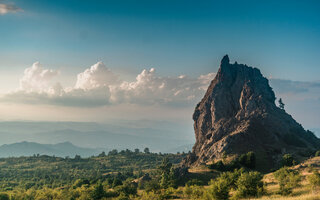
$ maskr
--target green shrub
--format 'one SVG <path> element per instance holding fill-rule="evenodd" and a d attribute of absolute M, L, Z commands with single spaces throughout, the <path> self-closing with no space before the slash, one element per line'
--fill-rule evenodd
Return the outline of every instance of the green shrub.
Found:
<path fill-rule="evenodd" d="M 154 180 L 151 180 L 145 183 L 145 188 L 146 192 L 150 192 L 151 191 L 155 192 L 159 190 L 160 188 L 160 186 L 157 180 L 153 179 Z"/>
<path fill-rule="evenodd" d="M 128 181 L 125 181 L 123 185 L 119 186 L 116 187 L 115 190 L 118 194 L 124 194 L 126 196 L 132 195 L 136 195 L 137 193 L 137 189 L 136 185 Z"/>
<path fill-rule="evenodd" d="M 93 192 L 92 190 L 91 196 L 93 199 L 98 200 L 103 199 L 101 198 L 105 197 L 105 192 L 103 186 L 101 182 L 99 182 L 94 188 Z"/>
<path fill-rule="evenodd" d="M 196 179 L 193 179 L 189 180 L 186 184 L 187 186 L 196 185 L 201 186 L 199 185 L 204 185 L 204 182 L 202 180 Z"/>
<path fill-rule="evenodd" d="M 120 185 L 122 185 L 122 181 L 119 179 L 118 178 L 114 178 L 112 185 L 112 188 L 116 187 Z"/>
<path fill-rule="evenodd" d="M 226 167 L 228 171 L 231 171 L 236 169 L 240 169 L 241 168 L 241 164 L 239 163 L 238 159 L 235 159 L 233 160 L 229 163 L 228 164 Z"/>
<path fill-rule="evenodd" d="M 245 154 L 242 154 L 239 158 L 239 163 L 244 167 L 251 169 L 255 169 L 256 161 L 256 157 L 254 152 L 251 151 Z"/>
<path fill-rule="evenodd" d="M 183 194 L 187 197 L 190 198 L 192 194 L 193 191 L 191 186 L 190 185 L 186 185 L 183 190 Z"/>
<path fill-rule="evenodd" d="M 226 166 L 224 164 L 222 160 L 217 161 L 216 163 L 212 163 L 209 167 L 211 169 L 215 169 L 219 171 L 225 171 L 226 170 Z"/>
<path fill-rule="evenodd" d="M 320 151 L 316 151 L 315 155 L 316 157 L 320 156 Z"/>
<path fill-rule="evenodd" d="M 220 175 L 220 178 L 227 180 L 228 184 L 228 187 L 235 189 L 237 188 L 236 183 L 241 174 L 244 173 L 244 168 L 240 168 L 242 169 L 236 169 L 232 172 L 225 172 Z"/>
<path fill-rule="evenodd" d="M 282 160 L 281 162 L 282 166 L 289 166 L 287 167 L 294 165 L 295 163 L 295 161 L 292 155 L 290 154 L 285 154 L 284 156 L 283 154 Z"/>
<path fill-rule="evenodd" d="M 275 177 L 279 184 L 279 193 L 282 195 L 287 195 L 292 193 L 293 188 L 297 187 L 299 184 L 301 178 L 298 171 L 295 171 L 290 169 L 286 167 L 283 167 L 274 173 L 274 177 Z"/>
<path fill-rule="evenodd" d="M 245 172 L 240 175 L 236 183 L 237 189 L 237 196 L 243 198 L 253 197 L 257 197 L 261 195 L 263 192 L 263 184 L 262 180 L 263 176 L 261 173 L 251 171 L 253 172 Z"/>
<path fill-rule="evenodd" d="M 130 200 L 130 198 L 126 195 L 122 193 L 115 199 L 118 200 Z"/>
<path fill-rule="evenodd" d="M 8 194 L 4 193 L 0 193 L 0 200 L 9 200 L 10 199 Z"/>
<path fill-rule="evenodd" d="M 183 190 L 183 192 L 184 196 L 190 199 L 198 199 L 202 197 L 204 192 L 203 187 L 194 185 L 190 186 L 185 186 Z"/>
<path fill-rule="evenodd" d="M 78 179 L 74 182 L 73 187 L 74 188 L 81 187 L 83 185 L 88 185 L 91 183 L 86 179 Z"/>
<path fill-rule="evenodd" d="M 217 179 L 211 181 L 210 186 L 208 192 L 211 195 L 212 199 L 217 200 L 225 200 L 229 199 L 229 193 L 230 189 L 229 185 L 228 180 L 227 180 L 222 177 L 218 177 Z"/>
<path fill-rule="evenodd" d="M 308 177 L 308 181 L 311 186 L 312 190 L 316 191 L 317 190 L 319 189 L 320 185 L 320 175 L 318 171 L 314 171 L 313 174 L 309 175 Z"/>

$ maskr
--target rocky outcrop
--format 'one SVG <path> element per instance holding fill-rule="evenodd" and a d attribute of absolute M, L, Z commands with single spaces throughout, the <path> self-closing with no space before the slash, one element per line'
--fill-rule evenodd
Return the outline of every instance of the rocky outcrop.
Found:
<path fill-rule="evenodd" d="M 234 156 L 250 151 L 254 151 L 257 156 L 257 166 L 267 169 L 276 168 L 277 162 L 283 153 L 288 153 L 298 155 L 316 150 L 320 147 L 319 139 L 311 132 L 307 131 L 282 109 L 276 106 L 275 102 L 276 98 L 274 93 L 267 80 L 261 73 L 259 69 L 236 63 L 231 64 L 227 55 L 222 59 L 218 73 L 210 85 L 202 100 L 196 106 L 193 116 L 196 141 L 191 155 L 184 161 L 186 165 L 197 165 L 220 158 L 225 155 Z"/>

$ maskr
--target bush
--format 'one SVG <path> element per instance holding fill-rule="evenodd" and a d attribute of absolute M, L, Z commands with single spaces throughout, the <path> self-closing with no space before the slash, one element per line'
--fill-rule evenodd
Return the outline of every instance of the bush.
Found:
<path fill-rule="evenodd" d="M 301 178 L 300 177 L 299 172 L 288 169 L 290 168 L 285 167 L 280 169 L 274 173 L 274 176 L 279 183 L 280 189 L 279 188 L 279 193 L 282 195 L 287 195 L 292 193 L 293 188 L 297 187 L 299 184 Z"/>
<path fill-rule="evenodd" d="M 209 167 L 211 169 L 215 169 L 219 171 L 225 171 L 226 169 L 226 168 L 222 160 L 217 161 L 216 163 L 212 163 Z"/>
<path fill-rule="evenodd" d="M 315 155 L 316 157 L 320 156 L 320 151 L 316 151 Z"/>
<path fill-rule="evenodd" d="M 228 187 L 235 189 L 237 188 L 236 183 L 238 179 L 241 175 L 243 172 L 244 174 L 244 168 L 240 168 L 242 169 L 236 169 L 232 172 L 225 172 L 220 175 L 220 178 L 227 180 L 228 184 Z"/>
<path fill-rule="evenodd" d="M 126 195 L 122 193 L 115 199 L 118 200 L 130 200 L 130 198 Z"/>
<path fill-rule="evenodd" d="M 308 177 L 308 181 L 311 186 L 312 190 L 315 191 L 319 189 L 320 185 L 320 175 L 318 171 L 314 171 L 313 174 L 309 175 Z"/>
<path fill-rule="evenodd" d="M 78 179 L 74 182 L 73 187 L 74 188 L 81 187 L 83 185 L 88 185 L 91 183 L 86 179 Z"/>
<path fill-rule="evenodd" d="M 240 169 L 242 167 L 239 162 L 238 159 L 235 159 L 231 161 L 226 167 L 228 171 L 231 171 L 236 169 Z"/>
<path fill-rule="evenodd" d="M 103 199 L 101 198 L 105 197 L 105 192 L 103 186 L 101 182 L 99 182 L 94 188 L 94 189 L 91 194 L 91 197 L 96 200 Z"/>
<path fill-rule="evenodd" d="M 200 186 L 192 185 L 194 186 L 186 186 L 183 191 L 184 195 L 189 198 L 192 199 L 198 199 L 202 197 L 204 193 L 204 191 L 202 187 Z"/>
<path fill-rule="evenodd" d="M 122 181 L 119 179 L 118 178 L 114 178 L 113 180 L 112 187 L 113 188 L 117 186 L 122 185 Z"/>
<path fill-rule="evenodd" d="M 125 182 L 124 184 L 115 188 L 115 190 L 118 194 L 122 194 L 126 196 L 132 195 L 136 195 L 137 193 L 137 189 L 136 185 L 132 184 L 134 183 L 129 182 Z"/>
<path fill-rule="evenodd" d="M 295 162 L 293 156 L 290 154 L 287 154 L 283 155 L 281 163 L 283 167 L 287 166 L 289 167 L 295 164 Z"/>
<path fill-rule="evenodd" d="M 188 186 L 196 185 L 201 186 L 199 185 L 204 185 L 204 182 L 202 180 L 196 179 L 192 179 L 190 180 L 185 184 Z"/>
<path fill-rule="evenodd" d="M 184 195 L 189 198 L 190 198 L 192 194 L 192 190 L 193 191 L 191 186 L 190 185 L 186 185 L 183 190 Z"/>
<path fill-rule="evenodd" d="M 254 152 L 251 151 L 245 154 L 242 154 L 239 158 L 239 163 L 243 166 L 250 169 L 254 169 L 256 164 L 256 157 Z"/>
<path fill-rule="evenodd" d="M 240 175 L 236 183 L 237 189 L 237 196 L 243 198 L 253 197 L 257 197 L 261 195 L 263 192 L 263 184 L 262 180 L 263 176 L 261 173 L 251 171 L 253 172 L 245 172 Z"/>
<path fill-rule="evenodd" d="M 211 180 L 210 186 L 208 192 L 212 197 L 215 200 L 225 200 L 229 199 L 229 192 L 230 188 L 229 185 L 228 180 L 227 180 L 222 177 L 220 177 L 216 179 L 212 181 Z"/>
<path fill-rule="evenodd" d="M 145 188 L 146 192 L 150 192 L 151 191 L 155 192 L 160 189 L 160 186 L 157 180 L 151 180 L 147 182 L 146 181 Z"/>
<path fill-rule="evenodd" d="M 4 193 L 0 193 L 0 200 L 9 200 L 10 199 L 8 195 L 9 194 Z"/>

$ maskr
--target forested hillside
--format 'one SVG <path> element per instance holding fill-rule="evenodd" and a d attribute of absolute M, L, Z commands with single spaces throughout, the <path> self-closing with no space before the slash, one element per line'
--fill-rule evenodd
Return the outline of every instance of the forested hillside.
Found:
<path fill-rule="evenodd" d="M 208 200 L 263 199 L 315 200 L 320 198 L 317 192 L 320 190 L 320 177 L 319 173 L 320 165 L 320 152 L 315 153 L 315 157 L 297 165 L 297 160 L 293 156 L 286 154 L 281 161 L 282 168 L 268 174 L 263 174 L 256 171 L 256 156 L 253 152 L 249 152 L 232 161 L 224 159 L 187 170 L 180 167 L 179 163 L 186 157 L 186 153 L 176 154 L 169 154 L 153 153 L 147 148 L 142 152 L 137 149 L 135 151 L 125 150 L 121 151 L 113 150 L 107 153 L 103 152 L 97 156 L 83 159 L 79 156 L 62 158 L 53 156 L 37 155 L 29 157 L 9 158 L 0 158 L 0 200 L 48 200 L 57 199 L 61 200 L 68 199 L 90 200 L 109 199 L 142 199 L 146 200 L 153 199 L 203 199 Z"/>

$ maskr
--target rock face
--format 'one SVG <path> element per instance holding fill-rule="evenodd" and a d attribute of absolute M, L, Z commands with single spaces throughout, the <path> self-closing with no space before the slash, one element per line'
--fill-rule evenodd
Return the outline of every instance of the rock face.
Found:
<path fill-rule="evenodd" d="M 257 156 L 257 166 L 263 170 L 267 170 L 277 166 L 277 163 L 284 153 L 291 153 L 298 156 L 314 151 L 320 147 L 319 139 L 311 132 L 307 131 L 282 109 L 276 106 L 275 101 L 275 95 L 267 80 L 261 73 L 259 69 L 236 63 L 231 64 L 227 55 L 223 58 L 218 72 L 200 103 L 197 104 L 193 116 L 196 141 L 191 156 L 190 154 L 184 162 L 189 166 L 202 164 L 215 159 L 220 159 L 224 156 L 235 156 L 250 151 L 254 151 Z"/>

